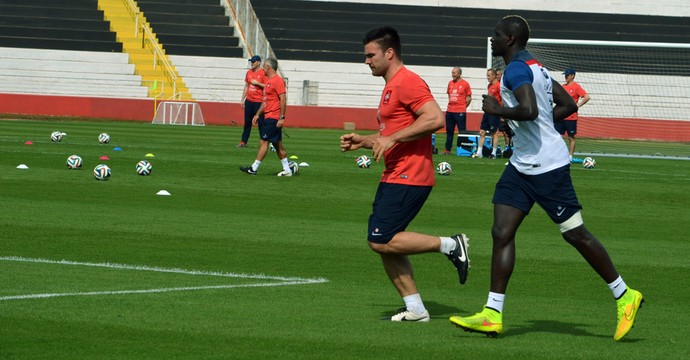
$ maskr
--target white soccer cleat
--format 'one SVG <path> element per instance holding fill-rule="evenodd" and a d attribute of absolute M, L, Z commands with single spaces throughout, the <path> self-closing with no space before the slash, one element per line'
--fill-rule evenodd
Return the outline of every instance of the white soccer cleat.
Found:
<path fill-rule="evenodd" d="M 291 171 L 287 171 L 283 170 L 277 174 L 277 176 L 282 177 L 288 177 L 293 176 L 293 173 Z"/>
<path fill-rule="evenodd" d="M 397 311 L 397 313 L 390 318 L 391 321 L 398 322 L 430 322 L 430 315 L 426 309 L 422 314 L 417 314 L 404 308 L 402 308 Z"/>

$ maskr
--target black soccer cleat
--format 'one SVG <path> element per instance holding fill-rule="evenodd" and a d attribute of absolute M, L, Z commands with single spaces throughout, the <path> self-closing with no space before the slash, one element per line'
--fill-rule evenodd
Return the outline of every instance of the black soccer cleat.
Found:
<path fill-rule="evenodd" d="M 257 171 L 254 171 L 251 166 L 246 167 L 242 167 L 241 165 L 240 169 L 241 171 L 251 175 L 256 175 L 257 173 Z"/>
<path fill-rule="evenodd" d="M 466 283 L 468 272 L 470 259 L 467 251 L 469 238 L 464 234 L 458 234 L 450 237 L 456 241 L 456 248 L 447 255 L 448 258 L 453 264 L 457 270 L 459 278 L 459 283 L 462 284 Z"/>

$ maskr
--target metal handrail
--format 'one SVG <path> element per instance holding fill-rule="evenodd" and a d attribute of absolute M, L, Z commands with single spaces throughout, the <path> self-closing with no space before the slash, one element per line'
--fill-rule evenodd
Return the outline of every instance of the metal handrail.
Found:
<path fill-rule="evenodd" d="M 148 46 L 154 56 L 153 63 L 153 68 L 156 69 L 156 65 L 158 64 L 162 66 L 164 75 L 168 81 L 172 82 L 173 90 L 173 99 L 177 99 L 179 95 L 177 91 L 177 77 L 172 66 L 163 52 L 162 48 L 153 35 L 150 28 L 143 23 L 139 27 L 139 19 L 141 15 L 139 9 L 132 0 L 122 0 L 125 7 L 127 9 L 135 23 L 135 36 L 138 36 L 141 28 L 142 38 L 142 48 L 145 48 L 148 41 L 149 46 Z"/>

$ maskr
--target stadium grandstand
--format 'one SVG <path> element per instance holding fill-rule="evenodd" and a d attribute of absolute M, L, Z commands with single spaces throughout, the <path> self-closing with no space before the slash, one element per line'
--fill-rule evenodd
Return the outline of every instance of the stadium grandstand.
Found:
<path fill-rule="evenodd" d="M 681 1 L 661 0 L 662 4 L 621 6 L 611 1 L 584 0 L 588 12 L 575 11 L 574 5 L 564 1 L 553 1 L 538 10 L 534 4 L 524 9 L 504 9 L 495 0 L 462 2 L 463 8 L 452 1 L 403 0 L 394 6 L 385 1 L 287 0 L 198 0 L 59 0 L 47 3 L 36 0 L 0 0 L 0 94 L 16 96 L 31 95 L 131 98 L 144 101 L 177 99 L 203 101 L 207 120 L 227 123 L 229 114 L 237 114 L 249 55 L 274 56 L 279 60 L 281 74 L 288 80 L 288 104 L 303 107 L 303 117 L 329 118 L 313 108 L 352 108 L 371 109 L 376 108 L 381 84 L 363 64 L 361 35 L 375 26 L 390 25 L 399 30 L 403 39 L 403 56 L 406 64 L 425 78 L 441 106 L 445 108 L 445 90 L 452 66 L 460 66 L 475 95 L 483 93 L 486 85 L 487 43 L 497 19 L 508 14 L 519 13 L 528 19 L 533 29 L 532 38 L 618 42 L 648 42 L 687 45 L 686 33 L 690 31 L 690 6 Z M 578 80 L 588 79 L 589 74 L 618 74 L 624 72 L 615 54 L 604 60 L 569 49 L 561 49 L 557 57 L 569 57 L 580 73 Z M 672 77 L 690 76 L 687 60 L 673 66 L 650 57 L 648 69 L 643 75 L 663 74 L 671 66 Z M 469 108 L 472 127 L 480 114 L 480 101 L 474 101 Z M 333 126 L 318 119 L 304 119 L 300 126 Z M 615 94 L 600 94 L 595 91 L 594 95 L 615 103 Z M 597 108 L 593 100 L 583 111 L 583 116 L 597 116 L 586 112 Z M 15 107 L 7 106 L 1 112 L 23 112 Z"/>

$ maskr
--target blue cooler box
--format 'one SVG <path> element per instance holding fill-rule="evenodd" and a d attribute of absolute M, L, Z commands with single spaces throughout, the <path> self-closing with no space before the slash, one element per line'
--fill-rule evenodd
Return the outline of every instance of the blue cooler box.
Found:
<path fill-rule="evenodd" d="M 475 153 L 477 148 L 477 144 L 479 140 L 479 134 L 475 132 L 467 132 L 458 134 L 458 144 L 461 145 L 457 147 L 457 156 L 464 156 L 468 157 Z M 485 138 L 485 147 L 491 148 L 491 137 L 487 135 Z"/>

